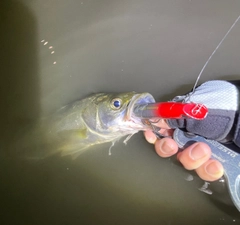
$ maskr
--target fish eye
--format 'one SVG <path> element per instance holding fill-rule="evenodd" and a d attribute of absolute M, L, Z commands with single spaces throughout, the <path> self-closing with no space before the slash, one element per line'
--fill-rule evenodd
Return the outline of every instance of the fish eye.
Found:
<path fill-rule="evenodd" d="M 112 100 L 111 103 L 111 108 L 113 109 L 117 109 L 121 108 L 122 104 L 122 100 L 118 98 L 116 98 Z"/>

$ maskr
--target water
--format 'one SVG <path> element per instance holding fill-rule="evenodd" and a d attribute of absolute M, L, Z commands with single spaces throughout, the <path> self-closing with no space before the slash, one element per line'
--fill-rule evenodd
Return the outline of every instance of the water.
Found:
<path fill-rule="evenodd" d="M 42 0 L 23 1 L 5 0 L 1 8 L 1 26 L 3 30 L 1 39 L 4 55 L 2 62 L 3 68 L 1 84 L 1 129 L 0 178 L 1 182 L 0 215 L 1 224 L 184 224 L 239 224 L 240 216 L 235 208 L 215 201 L 212 197 L 198 190 L 204 183 L 195 177 L 192 181 L 186 181 L 186 172 L 172 159 L 162 159 L 157 156 L 152 146 L 147 143 L 141 134 L 134 136 L 126 146 L 122 143 L 116 143 L 111 150 L 111 156 L 107 155 L 110 143 L 97 148 L 91 149 L 74 161 L 69 158 L 52 157 L 44 161 L 32 162 L 9 158 L 8 148 L 15 134 L 28 124 L 34 123 L 36 119 L 48 114 L 68 103 L 84 97 L 94 92 L 130 91 L 149 92 L 161 100 L 167 100 L 177 94 L 182 94 L 191 88 L 202 66 L 239 14 L 239 0 L 223 1 L 190 1 L 186 0 L 174 1 L 144 1 L 140 0 L 125 1 L 95 0 L 82 2 L 78 1 Z M 240 55 L 238 39 L 240 28 L 237 24 L 231 33 L 209 63 L 202 77 L 202 81 L 210 79 L 238 78 L 240 68 L 239 59 Z"/>

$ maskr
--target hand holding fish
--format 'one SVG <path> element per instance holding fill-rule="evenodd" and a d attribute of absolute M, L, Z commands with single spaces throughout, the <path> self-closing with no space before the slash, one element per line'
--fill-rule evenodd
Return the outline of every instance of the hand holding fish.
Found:
<path fill-rule="evenodd" d="M 191 102 L 204 104 L 208 109 L 208 116 L 203 120 L 197 120 L 189 118 L 172 119 L 162 120 L 155 125 L 161 128 L 160 133 L 166 136 L 172 136 L 174 129 L 179 128 L 188 131 L 188 132 L 202 136 L 208 139 L 217 141 L 226 144 L 230 142 L 239 148 L 240 146 L 240 134 L 239 101 L 239 81 L 222 81 L 213 80 L 204 83 L 187 95 L 174 97 L 173 101 L 180 102 Z M 223 167 L 220 162 L 211 159 L 211 150 L 208 145 L 201 143 L 195 143 L 178 154 L 178 158 L 185 168 L 189 170 L 196 170 L 197 174 L 203 179 L 209 181 L 213 181 L 219 179 L 223 174 Z M 155 145 L 156 152 L 162 157 L 168 157 L 178 152 L 178 148 L 177 144 L 172 138 L 164 138 L 159 141 L 151 131 L 146 131 L 145 136 L 148 142 L 156 144 Z"/>
<path fill-rule="evenodd" d="M 221 163 L 214 159 L 210 159 L 211 155 L 211 149 L 207 144 L 198 142 L 192 145 L 187 148 L 183 151 L 178 153 L 178 159 L 183 165 L 186 169 L 191 170 L 195 170 L 201 179 L 208 181 L 213 181 L 218 179 L 223 176 L 223 167 Z M 170 157 L 178 152 L 178 145 L 173 139 L 169 138 L 157 139 L 156 135 L 151 131 L 149 130 L 144 133 L 146 140 L 150 143 L 155 145 L 155 149 L 158 155 L 162 157 Z M 165 135 L 170 135 L 173 131 L 167 124 L 163 119 L 156 125 L 167 129 L 161 129 L 161 133 Z"/>

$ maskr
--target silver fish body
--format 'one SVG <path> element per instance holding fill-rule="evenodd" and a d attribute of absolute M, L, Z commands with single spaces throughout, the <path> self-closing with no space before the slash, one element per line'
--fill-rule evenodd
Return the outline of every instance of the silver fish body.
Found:
<path fill-rule="evenodd" d="M 77 155 L 89 147 L 95 145 L 108 142 L 113 142 L 125 136 L 134 134 L 141 130 L 146 130 L 151 128 L 147 125 L 143 124 L 140 118 L 134 116 L 133 111 L 135 104 L 154 103 L 155 101 L 152 95 L 148 93 L 142 93 L 138 94 L 134 92 L 118 93 L 101 93 L 95 94 L 79 101 L 77 101 L 62 108 L 48 118 L 43 119 L 37 129 L 37 132 L 32 132 L 35 142 L 34 147 L 45 153 L 42 155 L 50 155 L 57 152 L 61 152 L 61 155 Z"/>

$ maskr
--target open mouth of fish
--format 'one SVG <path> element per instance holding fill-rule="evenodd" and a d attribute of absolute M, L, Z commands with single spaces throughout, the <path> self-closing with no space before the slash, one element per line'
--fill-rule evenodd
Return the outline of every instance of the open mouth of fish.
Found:
<path fill-rule="evenodd" d="M 143 93 L 139 94 L 135 94 L 132 98 L 128 105 L 126 114 L 125 115 L 125 119 L 126 121 L 130 121 L 134 123 L 134 124 L 138 124 L 142 126 L 141 118 L 135 116 L 133 112 L 134 109 L 136 105 L 140 104 L 155 103 L 155 99 L 154 98 L 151 94 L 147 93 Z"/>

